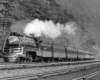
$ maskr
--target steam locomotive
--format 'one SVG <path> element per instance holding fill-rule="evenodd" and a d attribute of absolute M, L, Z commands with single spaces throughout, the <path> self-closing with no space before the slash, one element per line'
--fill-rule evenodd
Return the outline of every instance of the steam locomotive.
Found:
<path fill-rule="evenodd" d="M 3 49 L 3 55 L 5 62 L 27 62 L 42 61 L 60 61 L 75 60 L 85 60 L 94 59 L 94 54 L 90 52 L 80 50 L 69 48 L 65 47 L 67 46 L 55 45 L 57 44 L 43 42 L 37 38 L 33 37 L 34 38 L 26 36 L 18 34 L 19 33 L 13 32 L 12 32 L 9 37 L 8 36 L 4 44 Z"/>

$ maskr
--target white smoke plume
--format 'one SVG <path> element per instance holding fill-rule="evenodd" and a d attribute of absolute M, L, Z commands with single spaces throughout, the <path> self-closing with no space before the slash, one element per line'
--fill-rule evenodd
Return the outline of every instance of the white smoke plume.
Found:
<path fill-rule="evenodd" d="M 65 31 L 70 35 L 75 35 L 76 33 L 75 32 L 77 28 L 77 27 L 76 23 L 72 22 L 68 22 L 68 24 L 67 22 L 64 28 L 64 32 Z"/>
<path fill-rule="evenodd" d="M 29 34 L 33 34 L 35 37 L 44 36 L 54 39 L 61 35 L 63 31 L 64 32 L 65 32 L 69 34 L 70 35 L 75 35 L 75 32 L 77 28 L 75 24 L 77 24 L 73 22 L 69 22 L 64 25 L 59 23 L 55 23 L 57 24 L 53 23 L 53 21 L 49 20 L 51 21 L 43 21 L 36 19 L 34 20 L 27 24 L 24 30 L 24 33 L 29 36 L 32 36 Z"/>

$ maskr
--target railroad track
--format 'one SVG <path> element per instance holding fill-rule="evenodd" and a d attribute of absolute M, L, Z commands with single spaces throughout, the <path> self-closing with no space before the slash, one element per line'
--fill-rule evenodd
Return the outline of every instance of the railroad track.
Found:
<path fill-rule="evenodd" d="M 77 71 L 87 69 L 85 66 L 80 68 L 78 66 L 76 69 L 76 67 L 68 69 L 60 70 L 47 72 L 39 73 L 35 74 L 31 74 L 19 76 L 10 77 L 4 78 L 0 78 L 0 80 L 32 80 L 44 78 L 57 75 L 66 74 Z M 85 76 L 78 78 L 72 80 L 87 80 L 85 78 L 92 76 L 95 74 L 97 74 L 97 72 L 95 73 Z M 88 66 L 89 68 L 93 68 L 94 66 L 90 66 L 92 67 Z M 100 73 L 99 71 L 98 73 Z M 99 64 L 99 66 L 100 66 L 100 65 Z M 97 66 L 95 66 L 95 67 L 96 67 Z"/>
<path fill-rule="evenodd" d="M 0 78 L 0 80 L 24 80 L 22 79 L 27 80 L 32 80 L 37 79 L 44 78 L 57 75 L 66 74 L 73 72 L 79 71 L 82 70 L 90 69 L 91 68 L 100 66 L 100 62 L 99 64 L 97 63 L 92 63 L 90 64 L 84 64 L 69 66 L 63 66 L 55 67 L 51 67 L 39 68 L 37 71 L 39 72 L 34 72 L 36 71 L 34 67 L 34 70 L 32 67 L 33 72 L 31 73 L 21 75 L 17 76 L 19 75 L 15 76 L 12 76 L 8 77 L 10 76 L 6 77 Z M 39 71 L 41 68 L 42 71 L 41 72 Z"/>
<path fill-rule="evenodd" d="M 16 64 L 4 65 L 0 65 L 0 70 L 8 70 L 21 69 L 31 68 L 35 68 L 48 67 L 60 66 L 69 65 L 76 65 L 89 63 L 93 63 L 100 62 L 99 60 L 91 60 L 89 61 L 80 61 L 74 62 L 76 61 L 70 62 L 58 62 L 44 63 L 32 63 L 28 64 L 30 63 L 26 64 Z"/>
<path fill-rule="evenodd" d="M 100 71 L 98 71 L 93 73 L 92 73 L 85 76 L 79 77 L 71 80 L 87 80 L 92 78 L 98 75 L 100 75 Z"/>

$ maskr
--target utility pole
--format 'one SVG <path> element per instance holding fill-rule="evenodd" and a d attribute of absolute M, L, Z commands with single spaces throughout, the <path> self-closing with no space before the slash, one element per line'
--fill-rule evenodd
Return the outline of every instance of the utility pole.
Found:
<path fill-rule="evenodd" d="M 0 0 L 0 16 L 1 14 L 0 18 L 1 18 L 0 24 L 2 25 L 3 29 L 4 31 L 5 29 L 5 24 L 8 22 L 5 21 L 7 16 L 6 17 L 7 11 L 7 5 L 9 4 L 7 0 Z"/>
<path fill-rule="evenodd" d="M 1 42 L 0 40 L 1 43 L 4 43 L 2 42 L 3 40 L 4 42 L 5 34 L 6 36 L 6 31 L 5 31 L 8 25 L 9 25 L 9 21 L 7 21 L 7 15 L 8 11 L 7 8 L 9 8 L 9 4 L 8 0 L 0 0 L 0 30 L 2 30 L 1 34 L 0 35 L 2 38 L 2 40 Z"/>

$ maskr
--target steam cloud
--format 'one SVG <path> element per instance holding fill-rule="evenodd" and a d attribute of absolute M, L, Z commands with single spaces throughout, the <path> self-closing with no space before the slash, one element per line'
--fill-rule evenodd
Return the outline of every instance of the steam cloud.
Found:
<path fill-rule="evenodd" d="M 77 28 L 76 25 L 77 24 L 73 22 L 69 22 L 64 25 L 59 23 L 56 23 L 56 24 L 51 21 L 52 20 L 48 21 L 43 21 L 36 19 L 27 24 L 24 30 L 24 33 L 29 36 L 31 36 L 32 33 L 35 37 L 43 36 L 43 35 L 50 38 L 54 39 L 61 35 L 63 31 L 64 32 L 67 33 L 69 35 L 75 35 L 75 32 Z"/>

